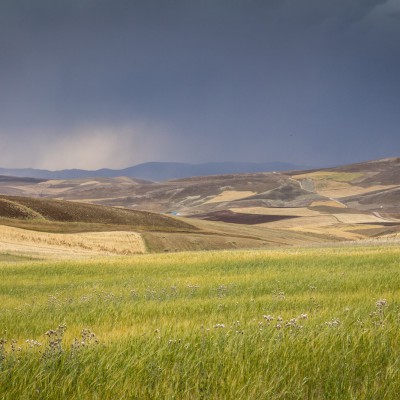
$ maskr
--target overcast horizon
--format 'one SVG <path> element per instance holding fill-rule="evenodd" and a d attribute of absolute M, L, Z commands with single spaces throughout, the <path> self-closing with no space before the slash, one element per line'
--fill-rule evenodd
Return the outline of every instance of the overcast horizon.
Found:
<path fill-rule="evenodd" d="M 400 156 L 400 51 L 400 2 L 395 0 L 183 0 L 58 0 L 2 0 L 0 7 L 0 168 L 82 169 L 123 168 L 146 162 L 161 161 L 198 163 L 231 161 L 242 162 L 286 162 L 300 165 L 327 166 Z"/>

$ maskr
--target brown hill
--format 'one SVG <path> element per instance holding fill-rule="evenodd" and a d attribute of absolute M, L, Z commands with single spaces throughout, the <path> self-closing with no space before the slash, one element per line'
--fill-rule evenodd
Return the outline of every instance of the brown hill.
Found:
<path fill-rule="evenodd" d="M 7 196 L 0 196 L 0 218 L 14 220 L 22 220 L 29 221 L 39 224 L 42 222 L 50 222 L 73 223 L 107 225 L 136 228 L 136 230 L 187 231 L 197 230 L 195 227 L 187 223 L 168 216 L 144 211 L 128 210 L 111 207 L 50 199 Z"/>
<path fill-rule="evenodd" d="M 229 248 L 234 242 L 236 247 L 253 247 L 269 245 L 305 244 L 324 241 L 353 240 L 375 237 L 397 237 L 400 232 L 400 158 L 393 158 L 318 170 L 267 173 L 235 174 L 188 178 L 158 183 L 144 182 L 128 178 L 98 178 L 73 180 L 25 181 L 11 180 L 0 182 L 0 193 L 17 193 L 36 198 L 41 201 L 42 206 L 33 206 L 32 199 L 27 203 L 19 199 L 19 218 L 43 218 L 50 221 L 55 215 L 72 229 L 71 224 L 102 224 L 103 229 L 110 229 L 112 224 L 122 224 L 130 221 L 131 226 L 142 227 L 150 248 L 160 251 L 167 249 L 190 249 Z M 123 207 L 128 210 L 113 210 L 110 216 L 104 211 L 87 211 L 83 203 Z M 134 214 L 127 216 L 133 210 L 140 210 L 181 215 L 171 224 L 165 215 L 155 214 Z M 46 197 L 73 201 L 60 206 L 56 203 L 46 204 Z M 167 235 L 154 233 L 157 229 L 161 231 L 181 230 L 182 234 Z M 13 212 L 8 202 L 2 205 L 4 216 Z M 193 237 L 193 225 L 199 229 Z M 46 214 L 50 206 L 53 214 Z M 181 216 L 192 217 L 187 220 Z"/>
<path fill-rule="evenodd" d="M 0 180 L 0 193 L 12 195 L 52 198 L 123 207 L 133 209 L 160 212 L 172 212 L 187 215 L 217 211 L 237 207 L 309 207 L 318 202 L 335 203 L 336 210 L 340 206 L 361 211 L 384 212 L 394 213 L 399 212 L 400 166 L 400 158 L 392 158 L 318 170 L 277 173 L 262 173 L 219 175 L 181 179 L 158 183 L 147 182 L 128 178 L 96 178 L 90 179 L 46 181 L 19 178 Z"/>

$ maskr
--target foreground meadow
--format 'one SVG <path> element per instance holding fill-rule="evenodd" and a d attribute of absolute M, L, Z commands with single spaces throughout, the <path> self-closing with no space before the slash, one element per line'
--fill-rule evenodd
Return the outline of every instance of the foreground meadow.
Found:
<path fill-rule="evenodd" d="M 0 256 L 0 398 L 7 399 L 395 399 L 400 391 L 400 248 L 393 246 L 272 250 L 143 255 L 78 261 L 32 261 L 9 255 Z"/>

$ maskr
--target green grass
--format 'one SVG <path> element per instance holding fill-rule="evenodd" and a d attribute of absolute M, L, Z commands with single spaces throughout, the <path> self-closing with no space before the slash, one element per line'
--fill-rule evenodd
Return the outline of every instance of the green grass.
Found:
<path fill-rule="evenodd" d="M 32 257 L 16 254 L 4 253 L 0 253 L 0 262 L 16 262 L 32 260 Z"/>
<path fill-rule="evenodd" d="M 0 398 L 5 399 L 344 399 L 395 399 L 400 391 L 400 249 L 395 247 L 335 248 L 165 254 L 73 262 L 25 261 L 14 263 L 3 261 L 0 265 L 0 337 L 7 340 L 0 348 Z M 387 303 L 375 304 L 385 298 Z"/>
<path fill-rule="evenodd" d="M 331 180 L 339 182 L 351 182 L 363 177 L 365 175 L 362 173 L 340 172 L 324 171 L 316 171 L 318 172 L 313 172 L 308 174 L 312 179 L 321 180 L 323 179 L 327 180 Z"/>

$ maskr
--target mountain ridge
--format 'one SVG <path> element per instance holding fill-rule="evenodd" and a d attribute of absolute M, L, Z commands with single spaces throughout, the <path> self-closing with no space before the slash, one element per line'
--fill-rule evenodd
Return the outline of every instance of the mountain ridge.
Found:
<path fill-rule="evenodd" d="M 101 177 L 110 178 L 125 176 L 140 179 L 154 181 L 164 181 L 174 179 L 180 179 L 189 177 L 228 174 L 299 170 L 311 169 L 313 167 L 292 164 L 285 162 L 267 162 L 263 163 L 241 162 L 213 162 L 196 164 L 173 162 L 148 162 L 121 169 L 102 168 L 97 170 L 69 169 L 58 170 L 54 171 L 42 169 L 28 168 L 0 168 L 0 175 L 41 179 L 77 179 Z"/>

